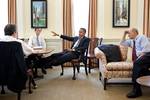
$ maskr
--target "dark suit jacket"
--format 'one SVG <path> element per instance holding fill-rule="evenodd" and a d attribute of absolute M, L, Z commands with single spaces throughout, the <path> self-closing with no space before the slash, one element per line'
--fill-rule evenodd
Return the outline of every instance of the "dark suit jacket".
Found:
<path fill-rule="evenodd" d="M 122 61 L 121 53 L 119 47 L 117 45 L 109 44 L 105 44 L 107 45 L 102 45 L 98 46 L 99 49 L 103 51 L 106 57 L 108 63 L 109 62 L 115 62 Z"/>
<path fill-rule="evenodd" d="M 75 48 L 75 51 L 81 53 L 79 54 L 84 55 L 86 49 L 88 49 L 88 47 L 90 39 L 84 36 L 81 40 L 77 48 Z M 73 43 L 71 47 L 71 49 L 79 38 L 79 36 L 71 37 L 63 35 L 59 36 L 63 39 L 70 41 L 74 42 Z"/>
<path fill-rule="evenodd" d="M 27 70 L 24 58 L 24 56 L 21 44 L 18 42 L 0 42 L 0 85 L 7 85 L 8 89 L 9 89 L 14 92 L 15 92 L 19 93 L 18 92 L 22 91 L 22 89 L 24 89 L 27 78 Z"/>

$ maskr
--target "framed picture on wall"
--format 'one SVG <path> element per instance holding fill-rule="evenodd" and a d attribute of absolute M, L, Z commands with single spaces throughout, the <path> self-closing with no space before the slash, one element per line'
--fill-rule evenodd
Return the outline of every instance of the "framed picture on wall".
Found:
<path fill-rule="evenodd" d="M 47 0 L 31 0 L 31 27 L 34 28 L 47 28 Z"/>
<path fill-rule="evenodd" d="M 113 0 L 113 27 L 129 27 L 130 25 L 130 0 Z"/>

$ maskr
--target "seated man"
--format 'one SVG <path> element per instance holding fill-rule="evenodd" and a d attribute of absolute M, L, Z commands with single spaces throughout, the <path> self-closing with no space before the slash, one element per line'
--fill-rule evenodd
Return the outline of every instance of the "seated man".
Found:
<path fill-rule="evenodd" d="M 35 28 L 35 35 L 31 36 L 29 39 L 28 45 L 33 48 L 36 47 L 46 48 L 46 43 L 44 39 L 41 35 L 42 29 L 40 28 Z"/>
<path fill-rule="evenodd" d="M 17 42 L 21 43 L 21 44 L 23 51 L 24 54 L 26 59 L 25 58 L 28 69 L 27 71 L 29 75 L 32 75 L 30 67 L 31 66 L 31 62 L 29 61 L 28 56 L 36 52 L 37 51 L 35 51 L 27 45 L 24 41 L 17 39 L 17 32 L 16 28 L 17 30 L 16 25 L 12 24 L 7 24 L 4 29 L 5 36 L 0 39 L 0 41 L 9 42 L 13 41 L 17 41 Z M 33 85 L 37 85 L 34 83 L 34 80 L 32 80 Z"/>
<path fill-rule="evenodd" d="M 35 52 L 32 48 L 27 45 L 24 41 L 17 39 L 17 34 L 16 25 L 12 24 L 7 24 L 4 29 L 5 36 L 0 39 L 0 41 L 11 42 L 12 41 L 16 41 L 20 43 L 21 43 L 23 51 L 25 56 L 27 57 L 33 53 Z"/>
<path fill-rule="evenodd" d="M 73 43 L 71 49 L 68 49 L 62 52 L 52 54 L 50 57 L 48 57 L 44 60 L 47 68 L 49 67 L 47 66 L 55 66 L 65 64 L 63 63 L 68 62 L 72 60 L 73 59 L 79 58 L 80 55 L 84 55 L 84 53 L 86 49 L 87 47 L 88 49 L 89 40 L 90 39 L 85 36 L 86 32 L 86 29 L 84 28 L 80 28 L 79 32 L 79 36 L 71 37 L 63 35 L 60 35 L 60 38 L 70 41 L 74 42 Z M 59 36 L 57 33 L 53 32 L 52 31 L 53 36 Z"/>
<path fill-rule="evenodd" d="M 126 46 L 131 47 L 133 48 L 132 53 L 132 59 L 134 63 L 133 66 L 133 72 L 132 77 L 133 87 L 132 91 L 127 94 L 127 97 L 130 98 L 134 98 L 138 97 L 142 95 L 142 90 L 141 92 L 140 83 L 139 85 L 136 81 L 137 78 L 141 77 L 139 76 L 148 75 L 149 73 L 148 68 L 149 70 L 150 64 L 150 43 L 148 39 L 148 38 L 143 35 L 139 35 L 138 32 L 138 30 L 134 28 L 130 29 L 129 31 L 125 31 L 124 36 L 123 36 L 121 44 Z M 126 36 L 127 34 L 130 39 L 126 40 Z"/>
<path fill-rule="evenodd" d="M 42 29 L 40 28 L 35 28 L 35 35 L 31 36 L 29 39 L 28 45 L 33 48 L 38 48 L 45 49 L 46 47 L 46 43 L 44 39 L 41 35 Z M 47 73 L 46 70 L 41 66 L 43 65 L 38 64 L 38 66 L 40 66 L 43 73 L 46 74 Z M 34 55 L 36 56 L 32 56 L 34 60 L 34 57 L 36 57 L 40 60 L 41 57 L 42 56 L 42 58 L 46 57 L 42 55 L 41 54 L 41 56 L 40 56 Z"/>

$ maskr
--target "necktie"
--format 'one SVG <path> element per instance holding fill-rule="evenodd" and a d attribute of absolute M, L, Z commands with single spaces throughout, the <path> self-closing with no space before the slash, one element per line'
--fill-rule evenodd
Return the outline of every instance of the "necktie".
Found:
<path fill-rule="evenodd" d="M 135 43 L 135 40 L 133 40 L 133 44 L 132 53 L 132 59 L 133 63 L 137 58 L 136 51 Z"/>
<path fill-rule="evenodd" d="M 37 46 L 40 46 L 40 42 L 38 36 L 37 37 Z"/>

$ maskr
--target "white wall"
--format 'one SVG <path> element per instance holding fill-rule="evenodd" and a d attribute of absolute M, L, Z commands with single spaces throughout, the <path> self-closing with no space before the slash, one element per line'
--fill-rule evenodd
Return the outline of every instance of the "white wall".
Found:
<path fill-rule="evenodd" d="M 55 38 L 50 35 L 50 31 L 52 31 L 52 30 L 57 32 L 61 34 L 63 32 L 62 21 L 63 21 L 62 18 L 63 18 L 62 15 L 62 0 L 47 0 L 48 4 L 48 28 L 44 29 L 43 30 L 42 32 L 45 38 Z M 34 29 L 31 28 L 31 3 L 30 5 L 31 1 L 32 0 L 20 0 L 16 1 L 18 2 L 18 13 L 19 11 L 17 18 L 18 16 L 18 26 L 19 36 L 20 38 L 22 37 L 27 38 L 31 37 L 29 36 L 34 33 Z M 22 4 L 22 8 L 21 6 Z"/>
<path fill-rule="evenodd" d="M 104 4 L 105 0 L 98 0 L 98 6 L 97 10 L 98 8 L 97 21 L 98 21 L 97 24 L 97 36 L 100 37 L 104 37 L 104 35 L 103 35 L 105 31 L 104 28 L 104 21 L 105 23 L 104 18 Z"/>
<path fill-rule="evenodd" d="M 138 2 L 138 6 L 137 11 L 138 9 L 137 20 L 137 27 L 139 31 L 139 33 L 143 34 L 143 19 L 144 15 L 143 17 L 144 11 L 144 0 L 137 0 Z"/>
<path fill-rule="evenodd" d="M 23 14 L 23 12 L 24 14 L 23 9 L 25 5 L 23 4 L 23 0 L 17 0 L 17 18 L 18 32 L 19 33 L 18 36 L 20 37 L 24 37 L 24 18 Z"/>
<path fill-rule="evenodd" d="M 8 22 L 8 5 L 7 7 L 8 1 L 6 0 L 7 1 L 0 0 L 0 13 L 1 11 L 0 16 L 0 39 L 3 35 L 4 37 L 4 28 L 5 26 Z"/>
<path fill-rule="evenodd" d="M 98 23 L 97 34 L 98 38 L 100 36 L 105 38 L 103 39 L 115 39 L 117 40 L 121 38 L 123 33 L 126 28 L 113 28 L 112 25 L 112 6 L 113 0 L 98 0 Z M 49 39 L 53 38 L 55 39 L 54 37 L 50 36 L 50 31 L 52 30 L 57 32 L 61 34 L 63 31 L 63 18 L 62 14 L 63 14 L 62 4 L 63 0 L 47 0 L 48 4 L 48 27 L 47 29 L 43 29 L 43 32 L 42 32 L 45 37 L 45 38 Z M 20 12 L 18 15 L 18 25 L 19 29 L 18 29 L 20 33 L 19 32 L 19 37 L 23 37 L 27 38 L 32 34 L 34 33 L 33 29 L 31 29 L 30 10 L 31 10 L 30 5 L 31 0 L 18 0 L 19 6 L 18 12 L 19 10 Z M 130 0 L 131 4 L 130 9 L 130 27 L 133 27 L 138 28 L 140 33 L 144 32 L 143 31 L 143 0 Z M 23 4 L 20 4 L 21 3 Z"/>
<path fill-rule="evenodd" d="M 97 36 L 101 36 L 105 38 L 103 39 L 120 39 L 122 37 L 124 30 L 129 29 L 127 28 L 113 28 L 112 25 L 112 6 L 113 0 L 98 0 L 98 23 Z M 141 8 L 143 8 L 142 2 L 144 1 L 142 0 L 130 0 L 130 27 L 134 27 L 139 29 L 140 32 L 142 32 L 142 27 L 140 26 L 143 26 L 143 22 L 141 21 L 143 21 L 142 16 L 143 14 Z"/>

